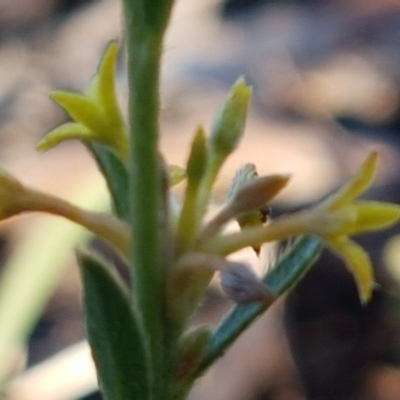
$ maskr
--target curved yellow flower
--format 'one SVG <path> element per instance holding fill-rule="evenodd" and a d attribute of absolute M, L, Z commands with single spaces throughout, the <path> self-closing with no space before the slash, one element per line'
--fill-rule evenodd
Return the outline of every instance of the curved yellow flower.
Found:
<path fill-rule="evenodd" d="M 377 152 L 371 152 L 362 165 L 357 174 L 337 191 L 309 212 L 314 214 L 315 221 L 311 230 L 320 236 L 329 247 L 343 259 L 356 281 L 362 303 L 367 302 L 371 297 L 373 285 L 373 271 L 369 256 L 358 244 L 351 240 L 349 236 L 365 232 L 378 230 L 394 224 L 400 217 L 400 206 L 394 204 L 369 201 L 356 201 L 357 197 L 363 193 L 371 184 L 375 174 L 378 156 Z"/>
<path fill-rule="evenodd" d="M 400 206 L 395 204 L 355 200 L 370 187 L 375 174 L 378 156 L 377 152 L 371 152 L 361 166 L 356 175 L 330 196 L 315 206 L 300 212 L 280 217 L 265 227 L 253 228 L 248 228 L 239 233 L 211 238 L 198 246 L 206 251 L 223 255 L 229 254 L 242 248 L 250 246 L 257 246 L 264 243 L 302 234 L 313 234 L 318 236 L 343 260 L 354 277 L 356 281 L 361 301 L 365 304 L 371 297 L 374 277 L 370 258 L 363 248 L 348 237 L 352 235 L 377 230 L 388 227 L 400 219 Z"/>
<path fill-rule="evenodd" d="M 62 91 L 56 91 L 51 94 L 51 98 L 65 110 L 70 116 L 74 122 L 70 122 L 60 125 L 46 134 L 40 141 L 36 147 L 41 151 L 46 151 L 64 140 L 71 139 L 79 139 L 85 141 L 96 141 L 105 144 L 114 149 L 119 156 L 125 160 L 128 153 L 128 138 L 116 95 L 114 75 L 115 71 L 115 65 L 119 47 L 117 42 L 112 42 L 107 49 L 100 64 L 98 71 L 91 81 L 86 95 Z"/>
<path fill-rule="evenodd" d="M 43 212 L 63 217 L 84 227 L 113 246 L 123 259 L 127 260 L 129 256 L 129 249 L 130 235 L 128 227 L 121 221 L 107 214 L 84 210 L 66 201 L 54 196 L 27 187 L 20 182 L 6 171 L 0 168 L 0 221 L 25 212 Z"/>

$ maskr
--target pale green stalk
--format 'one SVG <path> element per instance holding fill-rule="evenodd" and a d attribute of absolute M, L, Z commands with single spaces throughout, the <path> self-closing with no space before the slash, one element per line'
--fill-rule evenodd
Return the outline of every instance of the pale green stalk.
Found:
<path fill-rule="evenodd" d="M 165 266 L 162 251 L 162 240 L 163 234 L 160 230 L 161 188 L 160 159 L 158 154 L 160 65 L 164 32 L 170 15 L 172 1 L 124 0 L 125 31 L 128 65 L 129 104 L 128 108 L 130 139 L 130 195 L 132 211 L 132 230 L 135 240 L 131 244 L 132 251 L 131 258 L 135 299 L 141 318 L 149 356 L 150 378 L 153 385 L 154 398 L 169 398 L 165 391 L 168 384 L 168 361 L 166 357 L 166 348 L 167 326 L 164 315 L 165 299 Z"/>

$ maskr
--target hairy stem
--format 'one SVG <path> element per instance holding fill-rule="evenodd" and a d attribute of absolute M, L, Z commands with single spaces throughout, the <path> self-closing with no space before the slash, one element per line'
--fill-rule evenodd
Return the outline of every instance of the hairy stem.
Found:
<path fill-rule="evenodd" d="M 172 0 L 159 0 L 152 2 L 141 0 L 123 0 L 128 64 L 129 105 L 130 157 L 129 163 L 130 175 L 131 228 L 136 240 L 131 242 L 131 257 L 135 299 L 142 322 L 147 347 L 150 372 L 154 398 L 161 398 L 167 385 L 168 375 L 168 363 L 166 353 L 167 326 L 164 313 L 165 297 L 165 264 L 162 252 L 163 248 L 160 215 L 162 194 L 159 157 L 158 153 L 160 64 L 163 38 L 172 3 Z"/>

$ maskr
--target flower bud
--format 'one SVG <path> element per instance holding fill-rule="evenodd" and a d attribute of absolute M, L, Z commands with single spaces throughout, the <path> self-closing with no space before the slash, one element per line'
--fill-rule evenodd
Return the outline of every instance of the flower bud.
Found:
<path fill-rule="evenodd" d="M 203 229 L 199 239 L 209 238 L 217 233 L 231 219 L 236 218 L 241 228 L 262 226 L 266 221 L 269 211 L 268 203 L 285 187 L 289 180 L 289 175 L 274 175 L 258 178 L 253 164 L 247 164 L 237 172 L 228 194 L 228 202 L 207 224 Z M 257 245 L 254 249 L 258 255 L 260 250 Z"/>
<path fill-rule="evenodd" d="M 244 264 L 238 263 L 227 263 L 227 265 L 221 273 L 221 284 L 224 291 L 228 297 L 237 303 L 242 304 L 253 302 L 261 302 L 269 304 L 275 299 L 267 289 L 267 288 L 252 270 Z"/>
<path fill-rule="evenodd" d="M 186 333 L 179 341 L 179 359 L 177 365 L 176 378 L 181 379 L 185 376 L 189 376 L 197 368 L 205 349 L 211 338 L 211 332 L 209 328 L 205 326 L 201 326 Z"/>
<path fill-rule="evenodd" d="M 215 266 L 215 259 L 221 259 L 202 253 L 187 253 L 179 259 L 178 263 L 169 276 L 168 289 L 168 306 L 170 314 L 175 318 L 185 322 L 186 318 L 189 317 L 196 308 L 201 300 L 208 285 L 217 269 Z"/>
<path fill-rule="evenodd" d="M 231 153 L 235 150 L 243 133 L 246 119 L 248 106 L 251 95 L 251 88 L 247 86 L 244 79 L 240 78 L 233 87 L 222 109 L 216 119 L 213 126 L 209 142 L 211 153 L 216 157 L 223 160 Z"/>
<path fill-rule="evenodd" d="M 239 188 L 232 198 L 231 203 L 237 215 L 254 210 L 259 210 L 267 204 L 271 202 L 274 197 L 286 186 L 290 178 L 290 175 L 272 175 L 256 178 Z"/>
<path fill-rule="evenodd" d="M 273 198 L 285 187 L 289 180 L 289 175 L 272 175 L 259 178 L 256 170 L 254 164 L 247 164 L 240 168 L 236 173 L 227 196 L 230 206 L 231 211 L 236 217 L 236 219 L 241 229 L 260 226 L 266 222 L 270 211 L 268 205 Z M 260 246 L 252 246 L 258 256 L 260 252 Z"/>
<path fill-rule="evenodd" d="M 191 185 L 198 185 L 203 177 L 206 170 L 207 161 L 206 140 L 205 133 L 203 127 L 198 127 L 192 142 L 192 146 L 187 165 L 187 175 Z"/>

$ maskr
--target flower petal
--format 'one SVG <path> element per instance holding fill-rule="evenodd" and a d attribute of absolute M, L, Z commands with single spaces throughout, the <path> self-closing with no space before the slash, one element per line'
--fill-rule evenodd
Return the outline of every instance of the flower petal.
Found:
<path fill-rule="evenodd" d="M 364 232 L 382 229 L 388 227 L 398 221 L 400 217 L 400 206 L 395 204 L 370 201 L 362 201 L 353 203 L 357 211 L 357 221 L 355 227 L 348 232 L 351 235 Z"/>
<path fill-rule="evenodd" d="M 330 196 L 321 203 L 321 206 L 327 207 L 331 210 L 336 209 L 350 202 L 366 190 L 371 184 L 373 180 L 377 166 L 378 156 L 377 152 L 373 150 L 363 162 L 355 176 Z"/>
<path fill-rule="evenodd" d="M 116 59 L 118 52 L 118 43 L 112 42 L 107 49 L 99 67 L 98 73 L 95 75 L 90 84 L 88 94 L 86 95 L 61 91 L 56 91 L 52 93 L 51 98 L 57 103 L 67 112 L 74 121 L 82 125 L 80 128 L 73 129 L 74 133 L 69 136 L 65 131 L 65 126 L 62 130 L 62 136 L 58 130 L 56 136 L 52 130 L 52 137 L 49 145 L 45 142 L 46 138 L 39 143 L 39 148 L 46 149 L 53 146 L 66 138 L 74 138 L 99 141 L 110 147 L 125 161 L 128 154 L 128 136 L 126 132 L 125 125 L 117 100 L 116 95 L 114 77 Z M 85 137 L 81 136 L 83 132 Z"/>
<path fill-rule="evenodd" d="M 106 123 L 101 108 L 97 104 L 87 97 L 80 94 L 61 91 L 55 91 L 51 93 L 51 98 L 62 107 L 70 116 L 73 120 L 84 125 L 93 131 L 102 132 Z"/>
<path fill-rule="evenodd" d="M 98 140 L 94 132 L 90 130 L 82 124 L 78 123 L 70 122 L 59 126 L 49 132 L 41 139 L 37 145 L 37 149 L 40 151 L 46 151 L 62 142 L 62 141 L 70 139 L 89 140 Z"/>
<path fill-rule="evenodd" d="M 361 302 L 364 304 L 368 302 L 371 298 L 374 279 L 374 276 L 371 262 L 369 257 L 362 247 L 347 237 L 343 236 L 342 237 L 328 238 L 330 239 L 324 238 L 327 243 L 331 248 L 335 252 L 343 259 L 348 269 L 353 275 L 356 282 Z"/>
<path fill-rule="evenodd" d="M 114 41 L 109 44 L 109 45 L 101 61 L 97 74 L 95 75 L 90 83 L 88 91 L 88 97 L 96 104 L 101 107 L 107 116 L 107 121 L 118 130 L 123 130 L 123 120 L 117 100 L 115 86 L 115 66 L 119 48 L 118 43 Z"/>

